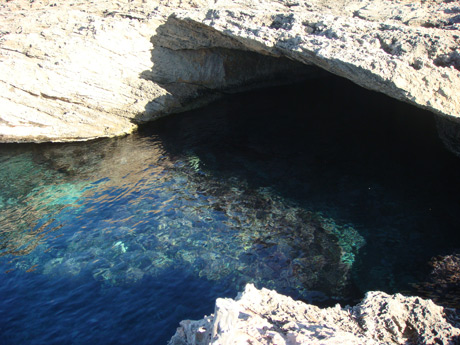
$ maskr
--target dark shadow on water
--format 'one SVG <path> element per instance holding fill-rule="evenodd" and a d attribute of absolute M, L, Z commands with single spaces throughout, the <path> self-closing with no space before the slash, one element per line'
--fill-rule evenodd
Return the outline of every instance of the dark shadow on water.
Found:
<path fill-rule="evenodd" d="M 248 183 L 250 189 L 268 188 L 278 195 L 307 210 L 319 212 L 341 224 L 351 224 L 366 241 L 353 262 L 351 276 L 355 291 L 350 296 L 358 297 L 368 290 L 415 293 L 412 284 L 423 280 L 428 272 L 427 262 L 432 256 L 453 249 L 460 238 L 458 215 L 460 211 L 459 193 L 460 161 L 444 149 L 437 135 L 433 115 L 425 111 L 358 87 L 345 80 L 333 76 L 316 81 L 280 88 L 268 89 L 227 97 L 206 108 L 160 120 L 141 130 L 140 135 L 157 134 L 170 156 L 196 156 L 196 170 L 208 178 L 219 180 L 233 178 Z M 219 194 L 232 192 L 219 190 Z"/>

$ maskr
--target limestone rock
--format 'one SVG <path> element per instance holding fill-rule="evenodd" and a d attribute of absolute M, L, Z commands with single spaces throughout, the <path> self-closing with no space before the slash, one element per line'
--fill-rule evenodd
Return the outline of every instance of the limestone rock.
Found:
<path fill-rule="evenodd" d="M 216 51 L 171 51 L 161 47 L 154 49 L 152 40 L 160 26 L 164 25 L 169 14 L 181 7 L 190 9 L 202 6 L 206 1 L 134 1 L 123 0 L 92 3 L 82 3 L 71 1 L 57 4 L 46 1 L 14 1 L 0 5 L 1 22 L 0 46 L 0 142 L 74 141 L 113 136 L 131 132 L 138 124 L 169 113 L 186 110 L 216 97 L 210 90 L 247 85 L 261 80 L 268 76 L 272 79 L 291 70 L 291 75 L 302 75 L 302 65 L 291 61 L 277 62 L 281 59 L 268 58 L 252 52 Z"/>
<path fill-rule="evenodd" d="M 459 309 L 460 307 L 460 254 L 452 254 L 450 255 L 438 256 L 431 259 L 429 263 L 432 269 L 427 281 L 414 285 L 419 295 L 431 299 L 437 303 L 454 308 Z"/>
<path fill-rule="evenodd" d="M 127 0 L 88 2 L 69 1 L 56 3 L 48 0 L 19 0 L 0 3 L 0 141 L 71 141 L 118 135 L 134 130 L 138 124 L 166 114 L 186 110 L 218 97 L 220 92 L 237 90 L 300 78 L 317 77 L 319 72 L 313 65 L 349 79 L 362 86 L 430 110 L 441 116 L 439 122 L 440 133 L 448 146 L 455 151 L 459 143 L 456 129 L 460 112 L 460 101 L 457 94 L 460 89 L 460 10 L 457 2 L 440 0 L 416 2 L 411 0 L 340 0 L 336 1 L 316 0 L 177 0 L 159 1 Z"/>
<path fill-rule="evenodd" d="M 259 290 L 249 283 L 243 293 L 235 299 L 217 299 L 214 314 L 199 321 L 183 321 L 169 344 L 174 345 L 211 344 L 220 345 L 243 344 L 287 344 L 291 345 L 304 344 L 457 344 L 460 338 L 460 329 L 452 324 L 445 314 L 450 311 L 436 305 L 429 300 L 413 297 L 405 297 L 399 294 L 389 295 L 382 292 L 369 292 L 360 304 L 354 307 L 337 307 L 323 309 L 297 301 L 267 289 Z"/>
<path fill-rule="evenodd" d="M 223 40 L 206 42 L 209 47 L 233 38 L 236 47 L 274 56 L 283 56 L 307 64 L 313 64 L 328 71 L 351 80 L 364 87 L 430 110 L 440 115 L 460 117 L 460 101 L 457 96 L 460 86 L 460 39 L 458 30 L 443 30 L 435 28 L 413 27 L 394 21 L 372 22 L 356 17 L 351 17 L 300 10 L 293 10 L 275 13 L 269 10 L 224 10 L 192 11 L 180 12 L 175 15 L 177 20 L 187 22 L 188 27 L 204 25 L 222 34 Z"/>
<path fill-rule="evenodd" d="M 1 11 L 2 30 L 0 41 L 0 102 L 2 110 L 0 116 L 0 140 L 5 141 L 66 141 L 118 135 L 132 131 L 134 126 L 131 120 L 137 112 L 142 112 L 145 104 L 153 98 L 160 98 L 168 93 L 162 88 L 139 78 L 139 74 L 150 64 L 150 49 L 149 38 L 155 27 L 155 22 L 145 23 L 135 19 L 119 20 L 118 16 L 124 12 L 108 6 L 107 12 L 99 12 L 89 4 L 83 5 L 69 2 L 57 5 L 48 1 L 28 6 L 24 2 L 3 3 Z"/>

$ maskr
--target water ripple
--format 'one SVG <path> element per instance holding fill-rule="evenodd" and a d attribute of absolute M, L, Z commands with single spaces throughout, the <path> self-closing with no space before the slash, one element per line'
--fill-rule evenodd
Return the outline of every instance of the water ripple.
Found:
<path fill-rule="evenodd" d="M 405 290 L 423 277 L 423 260 L 450 247 L 457 235 L 459 202 L 447 196 L 458 188 L 459 164 L 439 147 L 430 116 L 385 99 L 386 108 L 375 109 L 372 102 L 382 96 L 354 90 L 363 97 L 345 95 L 341 104 L 348 104 L 347 112 L 327 100 L 331 87 L 346 91 L 351 86 L 341 80 L 330 84 L 287 88 L 281 106 L 277 90 L 231 97 L 205 109 L 161 120 L 132 136 L 84 143 L 55 145 L 0 145 L 0 268 L 2 280 L 0 291 L 4 299 L 0 304 L 0 342 L 7 344 L 165 343 L 180 319 L 198 317 L 210 312 L 215 297 L 233 295 L 249 281 L 316 303 L 356 298 L 369 289 L 382 289 L 389 292 Z M 414 117 L 427 120 L 420 130 L 412 125 Z M 404 126 L 401 113 L 407 114 L 409 126 Z M 311 110 L 320 101 L 324 109 Z M 400 136 L 400 127 L 412 129 Z M 413 153 L 423 149 L 424 155 Z"/>

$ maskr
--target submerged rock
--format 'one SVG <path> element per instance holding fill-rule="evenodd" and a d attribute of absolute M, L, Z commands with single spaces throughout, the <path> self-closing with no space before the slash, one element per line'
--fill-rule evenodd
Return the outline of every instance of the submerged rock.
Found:
<path fill-rule="evenodd" d="M 399 294 L 389 295 L 382 292 L 369 292 L 358 306 L 341 308 L 338 304 L 332 308 L 321 308 L 298 301 L 266 289 L 259 290 L 249 283 L 243 292 L 235 299 L 217 299 L 214 314 L 199 321 L 183 320 L 168 345 L 247 344 L 368 344 L 457 344 L 460 338 L 460 328 L 449 319 L 448 310 L 436 305 L 432 301 L 414 297 L 405 297 Z"/>
<path fill-rule="evenodd" d="M 460 308 L 460 254 L 454 254 L 435 257 L 429 262 L 432 269 L 427 282 L 413 285 L 421 296 L 433 299 L 436 303 L 453 308 Z"/>

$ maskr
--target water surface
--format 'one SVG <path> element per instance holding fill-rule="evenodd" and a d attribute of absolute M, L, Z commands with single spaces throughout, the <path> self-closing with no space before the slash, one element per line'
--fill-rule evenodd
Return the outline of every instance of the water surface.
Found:
<path fill-rule="evenodd" d="M 444 149 L 436 135 L 432 114 L 359 88 L 336 77 L 302 84 L 227 96 L 206 108 L 161 119 L 128 137 L 73 144 L 0 145 L 0 278 L 0 344 L 164 344 L 172 335 L 180 320 L 198 318 L 212 312 L 215 297 L 234 297 L 249 281 L 319 305 L 352 302 L 369 290 L 417 293 L 413 286 L 426 278 L 428 260 L 433 256 L 454 251 L 459 239 L 459 160 Z"/>

